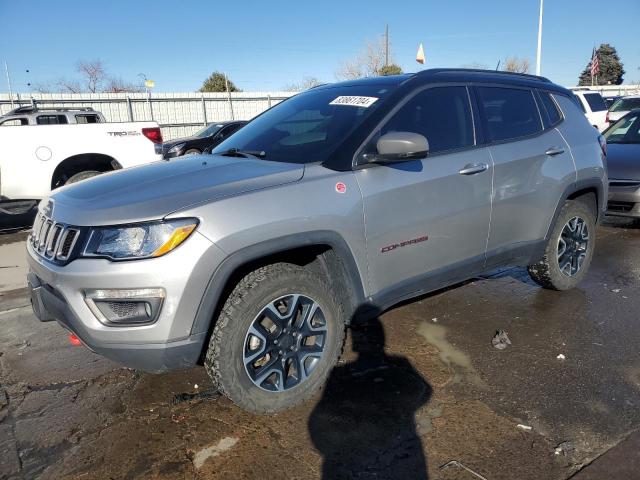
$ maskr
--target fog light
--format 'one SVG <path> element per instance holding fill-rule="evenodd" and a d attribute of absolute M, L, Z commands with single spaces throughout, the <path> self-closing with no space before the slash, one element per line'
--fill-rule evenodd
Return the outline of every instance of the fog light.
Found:
<path fill-rule="evenodd" d="M 154 323 L 159 315 L 165 295 L 164 288 L 147 288 L 143 289 L 109 289 L 85 290 L 85 301 L 92 312 L 101 323 L 111 326 L 136 326 Z"/>

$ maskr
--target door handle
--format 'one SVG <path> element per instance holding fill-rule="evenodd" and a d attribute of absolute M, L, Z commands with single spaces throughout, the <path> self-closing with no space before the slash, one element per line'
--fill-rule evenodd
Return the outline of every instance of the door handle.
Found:
<path fill-rule="evenodd" d="M 564 148 L 558 147 L 550 147 L 545 151 L 545 155 L 552 156 L 558 155 L 563 153 L 565 152 Z"/>
<path fill-rule="evenodd" d="M 488 165 L 484 163 L 479 163 L 481 164 L 471 164 L 465 165 L 460 171 L 459 169 L 459 174 L 464 175 L 472 175 L 486 171 L 488 169 Z"/>

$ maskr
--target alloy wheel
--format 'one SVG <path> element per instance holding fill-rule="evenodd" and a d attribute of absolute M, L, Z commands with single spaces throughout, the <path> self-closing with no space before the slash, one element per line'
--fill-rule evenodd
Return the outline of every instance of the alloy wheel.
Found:
<path fill-rule="evenodd" d="M 587 225 L 584 219 L 576 216 L 568 221 L 561 232 L 558 242 L 557 255 L 558 264 L 561 272 L 569 277 L 574 276 L 579 272 L 586 257 L 587 253 L 589 238 L 589 233 Z"/>
<path fill-rule="evenodd" d="M 327 328 L 325 315 L 317 302 L 309 297 L 299 294 L 290 294 L 278 298 L 263 307 L 251 324 L 245 337 L 243 351 L 243 360 L 246 372 L 253 383 L 261 389 L 274 392 L 284 391 L 296 387 L 305 381 L 317 366 L 324 353 L 327 336 Z"/>

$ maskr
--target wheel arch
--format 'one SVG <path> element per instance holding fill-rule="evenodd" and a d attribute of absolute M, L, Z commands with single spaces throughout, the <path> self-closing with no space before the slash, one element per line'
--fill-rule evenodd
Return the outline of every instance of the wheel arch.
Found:
<path fill-rule="evenodd" d="M 95 170 L 104 172 L 121 169 L 122 167 L 116 159 L 108 155 L 99 153 L 84 153 L 68 157 L 59 163 L 54 170 L 51 180 L 51 190 L 64 184 L 68 178 L 75 174 L 85 170 Z"/>
<path fill-rule="evenodd" d="M 339 291 L 348 310 L 346 323 L 348 323 L 356 309 L 365 302 L 364 284 L 354 256 L 346 241 L 338 233 L 331 231 L 316 231 L 289 235 L 264 241 L 239 250 L 228 256 L 213 273 L 206 287 L 191 330 L 191 335 L 205 333 L 210 336 L 220 309 L 226 297 L 242 277 L 258 267 L 272 263 L 285 262 L 308 266 L 317 270 L 319 274 L 331 275 L 332 283 L 340 282 L 343 287 Z M 203 346 L 203 352 L 207 351 L 208 337 Z"/>

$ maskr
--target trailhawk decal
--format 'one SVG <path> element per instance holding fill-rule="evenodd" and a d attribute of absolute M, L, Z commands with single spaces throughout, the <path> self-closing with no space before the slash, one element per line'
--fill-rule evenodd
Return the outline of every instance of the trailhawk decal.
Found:
<path fill-rule="evenodd" d="M 332 105 L 340 105 L 353 106 L 367 108 L 377 101 L 378 99 L 377 97 L 355 96 L 339 96 L 329 103 Z"/>
<path fill-rule="evenodd" d="M 428 235 L 423 236 L 419 237 L 409 240 L 404 241 L 386 246 L 381 248 L 381 253 L 386 253 L 397 249 L 403 247 L 417 244 L 428 240 Z"/>

